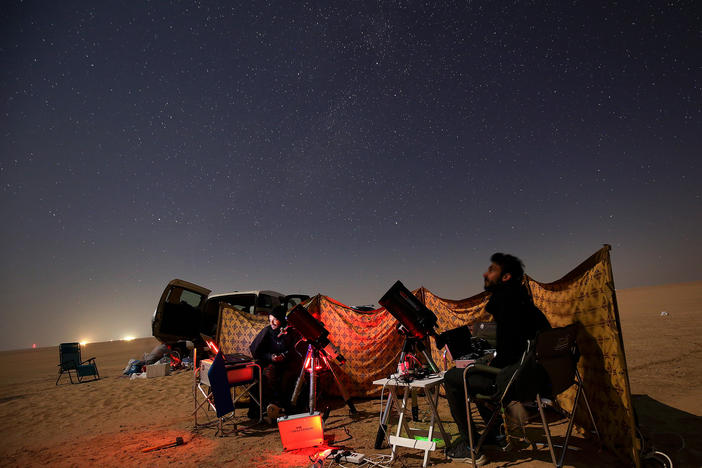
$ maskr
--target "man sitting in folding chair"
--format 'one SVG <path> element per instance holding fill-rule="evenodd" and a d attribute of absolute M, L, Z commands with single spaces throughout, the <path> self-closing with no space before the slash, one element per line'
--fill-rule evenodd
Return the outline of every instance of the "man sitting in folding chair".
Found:
<path fill-rule="evenodd" d="M 213 421 L 203 424 L 198 424 L 198 412 L 212 410 L 216 412 L 218 427 L 216 434 L 224 436 L 224 423 L 227 418 L 232 420 L 235 434 L 238 430 L 234 413 L 236 403 L 246 394 L 257 409 L 262 399 L 260 383 L 261 379 L 261 368 L 249 357 L 238 353 L 224 355 L 214 343 L 211 337 L 201 335 L 212 352 L 216 353 L 214 360 L 206 359 L 201 361 L 200 366 L 195 368 L 193 391 L 195 408 L 193 412 L 195 427 L 208 425 Z M 239 387 L 240 391 L 236 398 L 232 399 L 232 387 Z M 262 419 L 262 412 L 258 411 L 258 417 L 259 423 Z M 195 350 L 194 361 L 197 362 L 197 355 Z M 200 401 L 200 397 L 205 398 Z"/>
<path fill-rule="evenodd" d="M 527 290 L 522 284 L 524 274 L 523 263 L 517 258 L 509 254 L 496 253 L 491 256 L 491 264 L 483 276 L 485 290 L 491 292 L 491 296 L 486 306 L 486 311 L 492 315 L 496 324 L 497 339 L 496 354 L 488 369 L 483 366 L 477 366 L 467 371 L 466 384 L 471 396 L 482 395 L 494 395 L 503 392 L 511 376 L 519 366 L 519 362 L 530 340 L 534 338 L 538 331 L 551 328 L 548 321 L 541 311 L 535 306 Z M 468 423 L 466 409 L 466 400 L 464 386 L 464 369 L 452 368 L 444 375 L 444 384 L 451 413 L 458 427 L 459 437 L 446 452 L 449 457 L 470 462 L 474 458 L 479 466 L 488 460 L 481 454 L 471 455 L 471 445 L 477 446 L 476 428 Z M 489 431 L 481 436 L 482 445 L 494 445 L 506 451 L 508 441 L 499 435 L 499 424 L 489 425 Z M 477 406 L 481 416 L 487 426 L 494 409 L 486 402 L 481 401 Z"/>
<path fill-rule="evenodd" d="M 295 349 L 295 345 L 301 338 L 297 330 L 285 328 L 287 324 L 286 317 L 287 309 L 283 306 L 277 306 L 269 316 L 269 324 L 261 330 L 250 345 L 251 354 L 262 368 L 262 403 L 267 415 L 265 419 L 269 424 L 274 423 L 282 409 L 290 416 L 292 408 L 291 398 L 295 384 L 295 379 L 299 373 L 302 365 L 302 359 Z M 251 414 L 256 414 L 256 408 L 252 405 L 249 410 Z"/>

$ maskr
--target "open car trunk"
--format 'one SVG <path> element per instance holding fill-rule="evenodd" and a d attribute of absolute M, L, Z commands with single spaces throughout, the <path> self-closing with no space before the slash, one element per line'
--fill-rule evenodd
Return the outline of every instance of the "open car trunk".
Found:
<path fill-rule="evenodd" d="M 166 287 L 159 302 L 152 324 L 152 330 L 153 336 L 165 343 L 187 340 L 195 342 L 200 342 L 200 333 L 208 331 L 207 322 L 204 312 L 204 307 L 210 290 L 192 283 L 177 279 L 173 279 Z"/>

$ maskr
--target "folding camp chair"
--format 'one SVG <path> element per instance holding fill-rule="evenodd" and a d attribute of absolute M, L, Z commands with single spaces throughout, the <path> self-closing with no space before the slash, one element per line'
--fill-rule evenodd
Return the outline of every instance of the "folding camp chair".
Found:
<path fill-rule="evenodd" d="M 59 370 L 59 374 L 57 378 L 56 386 L 64 373 L 68 373 L 69 379 L 73 385 L 72 373 L 75 372 L 78 383 L 82 383 L 84 378 L 94 376 L 92 380 L 96 380 L 100 378 L 94 356 L 84 361 L 81 360 L 81 354 L 80 343 L 60 343 L 59 350 L 60 363 L 58 364 Z"/>
<path fill-rule="evenodd" d="M 552 329 L 541 332 L 525 351 L 520 364 L 509 380 L 504 391 L 499 396 L 476 395 L 475 400 L 490 401 L 496 408 L 489 420 L 478 443 L 474 446 L 471 424 L 468 425 L 470 447 L 474 465 L 475 457 L 491 428 L 500 420 L 499 416 L 511 401 L 519 386 L 535 377 L 529 373 L 542 368 L 549 380 L 548 385 L 542 385 L 535 389 L 535 399 L 553 463 L 558 468 L 563 466 L 577 406 L 582 395 L 594 432 L 599 440 L 600 436 L 596 426 L 577 366 L 580 355 L 576 340 L 579 325 L 573 324 L 566 327 Z M 569 389 L 573 385 L 577 386 L 576 396 L 570 414 L 559 408 L 558 409 L 569 420 L 559 460 L 557 460 L 549 427 L 544 410 L 545 402 L 554 403 L 557 396 Z M 484 366 L 469 366 L 464 372 L 464 387 L 468 421 L 471 422 L 471 399 L 465 380 L 468 369 L 480 367 L 476 370 L 498 374 L 501 370 Z"/>
<path fill-rule="evenodd" d="M 227 419 L 231 419 L 234 425 L 234 434 L 238 432 L 236 423 L 234 421 L 236 402 L 247 394 L 259 407 L 259 422 L 263 420 L 262 404 L 261 367 L 252 360 L 247 362 L 227 363 L 222 353 L 218 352 L 213 360 L 202 360 L 199 367 L 195 367 L 194 376 L 193 391 L 195 408 L 193 412 L 195 427 L 208 426 L 213 423 L 208 414 L 210 410 L 215 412 L 218 428 L 215 435 L 224 436 L 224 424 Z M 208 422 L 203 424 L 198 423 L 198 414 L 202 410 L 208 418 Z M 231 394 L 232 387 L 240 387 L 240 392 L 233 400 Z M 258 391 L 254 393 L 257 387 Z"/>

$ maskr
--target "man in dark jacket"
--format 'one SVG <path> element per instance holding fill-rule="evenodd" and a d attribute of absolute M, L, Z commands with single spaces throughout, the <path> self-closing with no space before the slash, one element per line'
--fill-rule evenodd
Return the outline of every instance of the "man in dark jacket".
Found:
<path fill-rule="evenodd" d="M 527 346 L 527 342 L 535 338 L 538 331 L 550 328 L 548 321 L 540 310 L 534 304 L 527 290 L 522 284 L 524 273 L 522 261 L 512 255 L 497 253 L 491 256 L 491 264 L 483 276 L 485 290 L 492 293 L 485 309 L 495 320 L 497 334 L 496 355 L 489 366 L 501 369 L 499 374 L 469 371 L 467 376 L 468 390 L 472 397 L 477 394 L 492 395 L 504 391 L 506 383 L 519 365 L 520 360 Z M 447 452 L 449 457 L 470 460 L 470 448 L 468 440 L 468 422 L 466 418 L 466 406 L 463 382 L 463 369 L 452 368 L 444 375 L 444 383 L 451 413 L 458 426 L 460 437 Z M 495 425 L 485 438 L 484 445 L 496 445 L 503 449 L 507 449 L 507 442 L 499 434 L 499 426 Z M 478 409 L 482 418 L 487 423 L 493 410 L 478 402 Z M 487 460 L 483 455 L 476 454 L 476 463 L 481 464 Z M 477 432 L 473 425 L 474 443 L 477 443 Z"/>
<path fill-rule="evenodd" d="M 286 310 L 284 306 L 279 306 L 273 310 L 269 316 L 269 324 L 261 330 L 250 345 L 250 351 L 252 355 L 262 367 L 262 380 L 263 405 L 272 421 L 276 418 L 281 408 L 289 409 L 290 401 L 296 378 L 301 369 L 301 358 L 293 347 L 301 337 L 294 330 L 286 329 Z M 250 408 L 250 415 L 258 414 Z"/>

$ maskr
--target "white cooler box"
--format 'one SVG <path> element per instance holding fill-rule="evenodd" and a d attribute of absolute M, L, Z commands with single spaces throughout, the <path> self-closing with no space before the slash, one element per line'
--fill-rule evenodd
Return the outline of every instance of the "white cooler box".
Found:
<path fill-rule="evenodd" d="M 146 374 L 147 378 L 158 377 L 167 376 L 165 375 L 170 375 L 170 364 L 154 364 L 152 365 L 146 365 Z"/>

